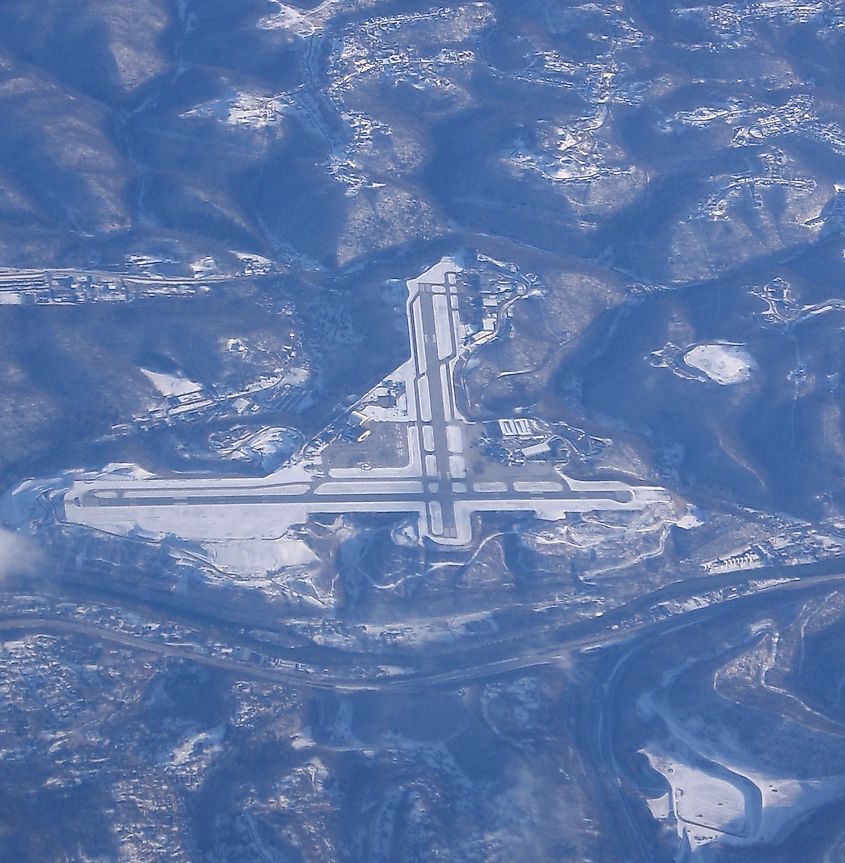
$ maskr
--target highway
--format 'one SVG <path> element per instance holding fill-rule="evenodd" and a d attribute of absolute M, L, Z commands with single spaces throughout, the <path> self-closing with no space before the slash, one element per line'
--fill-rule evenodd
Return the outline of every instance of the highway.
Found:
<path fill-rule="evenodd" d="M 546 632 L 546 638 L 554 643 L 540 648 L 526 643 L 524 636 L 496 644 L 510 651 L 509 655 L 478 661 L 478 651 L 459 648 L 450 657 L 448 652 L 437 656 L 438 664 L 454 664 L 451 668 L 435 671 L 413 667 L 419 663 L 427 664 L 429 658 L 409 649 L 404 668 L 397 668 L 395 652 L 390 660 L 392 673 L 380 673 L 379 652 L 373 654 L 374 667 L 369 674 L 351 675 L 345 670 L 350 660 L 342 649 L 337 650 L 338 668 L 331 670 L 323 660 L 319 667 L 275 657 L 271 667 L 204 653 L 192 642 L 174 643 L 112 629 L 95 623 L 62 617 L 24 616 L 0 618 L 0 645 L 3 633 L 73 634 L 171 658 L 193 662 L 231 673 L 240 678 L 253 678 L 281 684 L 339 691 L 424 691 L 433 687 L 453 688 L 542 666 L 555 665 L 574 652 L 585 652 L 627 643 L 646 634 L 651 638 L 664 636 L 683 628 L 700 625 L 717 616 L 762 600 L 790 593 L 826 590 L 845 581 L 845 572 L 838 571 L 760 585 L 753 592 L 737 595 L 700 607 L 682 608 L 668 618 L 648 619 L 626 625 L 612 624 L 611 620 L 624 621 L 627 609 L 623 607 L 611 615 L 562 628 L 555 637 Z M 738 584 L 760 583 L 761 569 L 736 580 Z M 607 727 L 601 721 L 596 729 L 607 738 Z M 675 597 L 681 607 L 685 592 L 681 591 Z M 691 599 L 697 593 L 689 591 L 685 598 Z M 255 649 L 255 644 L 244 645 L 248 651 Z M 241 645 L 231 643 L 233 649 Z"/>

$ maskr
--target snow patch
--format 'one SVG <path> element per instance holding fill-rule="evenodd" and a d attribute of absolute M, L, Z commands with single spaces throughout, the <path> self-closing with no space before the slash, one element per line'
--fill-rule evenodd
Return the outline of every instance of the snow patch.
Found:
<path fill-rule="evenodd" d="M 696 345 L 684 354 L 684 361 L 688 366 L 704 373 L 710 379 L 721 385 L 730 385 L 749 381 L 756 366 L 751 356 L 741 345 L 720 343 Z"/>
<path fill-rule="evenodd" d="M 162 396 L 169 397 L 181 396 L 200 391 L 203 385 L 181 376 L 158 372 L 153 371 L 142 367 L 140 370 Z"/>
<path fill-rule="evenodd" d="M 219 274 L 219 269 L 217 263 L 213 257 L 207 256 L 190 263 L 190 267 L 195 278 L 215 275 Z"/>
<path fill-rule="evenodd" d="M 253 539 L 237 540 L 229 539 L 220 542 L 206 541 L 202 543 L 209 555 L 213 564 L 218 568 L 243 575 L 255 574 L 264 575 L 289 567 L 308 566 L 318 562 L 318 558 L 305 542 L 293 538 L 283 537 L 278 539 Z"/>
<path fill-rule="evenodd" d="M 195 732 L 187 735 L 170 753 L 168 761 L 171 767 L 182 767 L 188 764 L 199 754 L 209 754 L 220 750 L 224 734 L 224 728 L 220 726 L 208 731 Z"/>

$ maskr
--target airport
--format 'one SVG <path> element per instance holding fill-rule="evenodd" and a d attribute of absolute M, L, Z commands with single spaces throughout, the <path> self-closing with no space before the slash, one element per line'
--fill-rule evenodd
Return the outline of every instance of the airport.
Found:
<path fill-rule="evenodd" d="M 437 546 L 464 546 L 472 541 L 472 515 L 487 512 L 516 512 L 547 520 L 563 519 L 566 513 L 641 509 L 670 498 L 660 487 L 635 486 L 615 480 L 586 481 L 569 478 L 551 460 L 531 460 L 521 464 L 502 464 L 484 455 L 479 443 L 484 425 L 466 419 L 456 392 L 458 365 L 481 343 L 497 336 L 488 326 L 475 333 L 461 320 L 459 280 L 461 268 L 452 258 L 446 258 L 408 283 L 407 311 L 411 357 L 348 410 L 342 421 L 304 447 L 301 455 L 268 476 L 257 478 L 207 477 L 159 477 L 136 470 L 126 473 L 108 472 L 75 480 L 63 498 L 63 520 L 117 534 L 139 531 L 159 536 L 169 534 L 200 542 L 280 539 L 292 526 L 306 522 L 310 515 L 363 512 L 409 514 L 418 518 L 420 538 Z M 360 443 L 366 453 L 374 427 L 389 422 L 407 437 L 407 461 L 400 466 L 382 466 L 375 448 L 356 466 L 336 466 L 333 456 L 343 435 Z M 530 438 L 536 425 L 524 417 L 499 421 L 502 436 Z M 524 453 L 546 452 L 543 442 L 526 445 Z"/>

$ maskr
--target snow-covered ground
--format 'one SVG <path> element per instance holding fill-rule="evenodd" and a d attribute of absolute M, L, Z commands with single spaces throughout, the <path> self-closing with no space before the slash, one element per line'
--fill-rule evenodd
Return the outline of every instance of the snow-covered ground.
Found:
<path fill-rule="evenodd" d="M 280 126 L 285 114 L 290 108 L 290 99 L 286 94 L 268 95 L 256 92 L 237 92 L 200 104 L 181 115 L 188 118 L 212 119 L 230 126 L 264 129 Z"/>
<path fill-rule="evenodd" d="M 813 810 L 840 797 L 845 790 L 845 777 L 836 775 L 821 778 L 800 780 L 789 776 L 777 776 L 751 765 L 736 733 L 726 728 L 722 730 L 719 746 L 715 746 L 671 712 L 656 694 L 648 691 L 637 702 L 637 712 L 645 718 L 659 717 L 669 733 L 668 741 L 652 742 L 642 750 L 652 768 L 663 776 L 669 787 L 669 793 L 651 799 L 648 804 L 653 816 L 671 826 L 683 842 L 688 842 L 692 853 L 691 857 L 680 855 L 677 859 L 699 859 L 699 852 L 711 844 L 743 846 L 773 842 Z M 669 685 L 682 667 L 664 675 L 664 685 Z"/>
<path fill-rule="evenodd" d="M 745 795 L 737 785 L 677 759 L 655 752 L 645 751 L 651 766 L 665 777 L 671 789 L 668 799 L 665 795 L 652 802 L 654 816 L 675 820 L 679 836 L 686 837 L 693 849 L 730 836 L 736 840 L 748 837 L 753 829 L 750 816 L 746 811 Z M 662 811 L 656 806 L 659 800 Z"/>
<path fill-rule="evenodd" d="M 670 788 L 669 794 L 648 801 L 654 818 L 672 823 L 680 839 L 688 842 L 696 860 L 698 850 L 713 843 L 742 846 L 775 841 L 786 829 L 817 808 L 838 798 L 845 788 L 845 780 L 841 777 L 805 781 L 766 775 L 730 764 L 719 764 L 702 760 L 701 765 L 693 765 L 682 758 L 649 748 L 643 751 L 653 768 L 665 778 Z"/>
<path fill-rule="evenodd" d="M 756 367 L 752 357 L 741 345 L 721 343 L 697 345 L 686 352 L 684 356 L 684 361 L 688 366 L 704 373 L 707 377 L 721 385 L 729 385 L 749 381 Z"/>
<path fill-rule="evenodd" d="M 315 8 L 304 12 L 286 5 L 278 0 L 273 0 L 277 8 L 275 12 L 263 17 L 259 22 L 259 28 L 270 30 L 286 30 L 300 36 L 311 36 L 322 26 L 326 16 L 325 11 L 331 8 L 332 2 L 324 2 Z"/>
<path fill-rule="evenodd" d="M 141 367 L 141 371 L 158 391 L 162 395 L 168 397 L 185 395 L 199 391 L 203 388 L 200 384 L 182 376 L 152 371 Z"/>
<path fill-rule="evenodd" d="M 288 567 L 299 567 L 317 564 L 317 557 L 304 541 L 290 537 L 282 537 L 277 539 L 255 539 L 235 540 L 229 539 L 218 542 L 208 540 L 203 543 L 212 563 L 221 570 L 244 575 L 263 575 L 281 570 Z"/>
<path fill-rule="evenodd" d="M 302 443 L 302 437 L 298 431 L 285 427 L 266 427 L 254 432 L 243 428 L 221 440 L 210 439 L 210 444 L 218 456 L 229 459 L 250 461 L 266 467 L 268 471 L 277 467 L 294 453 Z"/>
<path fill-rule="evenodd" d="M 189 263 L 194 278 L 199 278 L 207 276 L 211 276 L 219 274 L 219 268 L 217 263 L 213 257 L 207 256 Z"/>
<path fill-rule="evenodd" d="M 172 767 L 182 767 L 188 764 L 198 756 L 208 758 L 212 753 L 220 750 L 225 731 L 222 725 L 206 731 L 202 731 L 194 729 L 190 730 L 168 755 L 165 763 Z"/>

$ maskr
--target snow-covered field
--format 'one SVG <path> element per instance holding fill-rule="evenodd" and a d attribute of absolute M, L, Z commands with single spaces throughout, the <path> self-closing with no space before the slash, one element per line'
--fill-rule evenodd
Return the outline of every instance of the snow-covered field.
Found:
<path fill-rule="evenodd" d="M 698 851 L 713 843 L 742 846 L 773 842 L 809 813 L 841 796 L 845 788 L 845 777 L 837 775 L 822 778 L 801 780 L 788 776 L 778 776 L 751 765 L 736 734 L 724 728 L 718 746 L 714 746 L 671 712 L 652 692 L 642 695 L 637 704 L 638 713 L 645 717 L 659 716 L 669 733 L 670 744 L 653 742 L 642 750 L 653 769 L 662 775 L 669 787 L 669 793 L 649 800 L 649 808 L 656 819 L 664 821 L 675 830 L 681 840 L 689 843 L 693 859 L 699 859 Z M 675 672 L 668 672 L 668 682 Z"/>
<path fill-rule="evenodd" d="M 750 354 L 741 346 L 734 344 L 714 343 L 697 345 L 685 353 L 684 361 L 688 366 L 704 373 L 707 377 L 721 385 L 729 385 L 749 381 L 756 366 Z"/>
<path fill-rule="evenodd" d="M 655 818 L 673 824 L 680 838 L 688 841 L 693 852 L 715 842 L 739 846 L 776 841 L 778 837 L 808 813 L 840 796 L 845 788 L 845 780 L 841 777 L 806 781 L 766 775 L 733 765 L 711 763 L 711 769 L 691 764 L 681 758 L 650 749 L 643 751 L 652 767 L 664 777 L 670 787 L 670 794 L 651 799 L 649 806 Z"/>
<path fill-rule="evenodd" d="M 721 839 L 725 836 L 740 839 L 747 837 L 753 828 L 746 810 L 745 797 L 739 787 L 725 779 L 714 776 L 696 767 L 665 755 L 647 751 L 646 754 L 652 767 L 664 776 L 671 788 L 669 796 L 658 798 L 664 808 L 661 813 L 656 807 L 651 811 L 658 817 L 675 818 L 679 835 L 686 836 L 693 848 Z"/>

